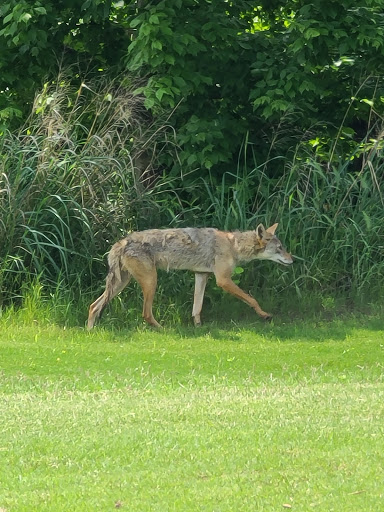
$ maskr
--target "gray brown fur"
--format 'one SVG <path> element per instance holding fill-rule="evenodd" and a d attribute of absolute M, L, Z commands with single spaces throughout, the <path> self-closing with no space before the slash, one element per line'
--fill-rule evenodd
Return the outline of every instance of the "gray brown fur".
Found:
<path fill-rule="evenodd" d="M 207 279 L 210 274 L 214 274 L 218 285 L 228 292 L 239 298 L 251 306 L 263 318 L 271 318 L 269 314 L 263 311 L 255 299 L 241 290 L 231 279 L 232 272 L 239 263 L 251 261 L 255 259 L 269 259 L 287 266 L 293 262 L 291 255 L 283 248 L 279 239 L 275 236 L 276 224 L 266 229 L 260 224 L 255 231 L 237 232 L 225 232 L 212 228 L 203 228 L 155 229 L 132 233 L 112 246 L 108 257 L 109 269 L 104 293 L 89 308 L 88 329 L 91 329 L 104 308 L 129 282 L 132 276 L 136 279 L 142 288 L 144 299 L 143 316 L 148 323 L 156 327 L 161 327 L 153 317 L 152 305 L 157 282 L 156 268 L 167 270 L 175 269 L 195 271 L 195 290 L 193 310 L 192 314 L 196 325 L 200 325 L 200 316 Z"/>

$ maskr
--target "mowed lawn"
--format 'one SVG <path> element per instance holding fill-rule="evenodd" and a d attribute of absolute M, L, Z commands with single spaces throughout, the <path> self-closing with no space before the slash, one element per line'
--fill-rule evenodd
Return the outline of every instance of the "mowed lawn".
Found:
<path fill-rule="evenodd" d="M 0 512 L 48 511 L 65 512 L 128 510 L 132 512 L 203 511 L 215 512 L 294 511 L 377 512 L 384 509 L 384 319 L 372 318 L 339 320 L 327 323 L 293 321 L 266 325 L 261 322 L 220 328 L 208 325 L 199 330 L 177 328 L 156 332 L 146 328 L 120 331 L 98 327 L 89 334 L 82 329 L 64 329 L 56 326 L 1 323 L 0 339 Z"/>

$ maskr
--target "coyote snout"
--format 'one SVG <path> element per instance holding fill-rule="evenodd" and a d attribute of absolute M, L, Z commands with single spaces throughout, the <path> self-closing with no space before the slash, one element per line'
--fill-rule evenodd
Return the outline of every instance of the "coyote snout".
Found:
<path fill-rule="evenodd" d="M 260 223 L 255 231 L 237 232 L 223 232 L 213 228 L 155 229 L 132 233 L 113 245 L 108 257 L 109 269 L 104 293 L 89 308 L 88 329 L 92 328 L 106 305 L 123 290 L 133 276 L 142 288 L 144 300 L 143 307 L 143 317 L 152 326 L 161 327 L 153 316 L 152 306 L 157 283 L 157 269 L 181 269 L 195 272 L 195 288 L 192 314 L 195 325 L 199 325 L 206 283 L 210 274 L 214 274 L 218 285 L 253 308 L 260 317 L 268 319 L 272 316 L 263 311 L 256 300 L 242 290 L 232 281 L 231 276 L 234 269 L 240 262 L 247 262 L 257 259 L 271 260 L 283 265 L 293 264 L 292 258 L 275 234 L 278 223 L 266 229 Z"/>

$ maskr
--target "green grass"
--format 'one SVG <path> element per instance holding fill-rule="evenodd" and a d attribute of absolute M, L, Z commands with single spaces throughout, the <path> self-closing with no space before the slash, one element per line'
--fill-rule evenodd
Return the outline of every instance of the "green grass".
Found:
<path fill-rule="evenodd" d="M 109 511 L 118 508 L 131 511 L 194 511 L 224 512 L 243 511 L 316 510 L 342 512 L 377 511 L 384 508 L 384 466 L 382 462 L 384 449 L 384 344 L 383 317 L 337 319 L 329 323 L 312 321 L 265 324 L 257 321 L 237 326 L 166 329 L 162 332 L 140 329 L 115 331 L 99 327 L 89 334 L 79 328 L 65 329 L 47 324 L 14 322 L 9 318 L 1 323 L 0 346 L 0 432 L 0 511 Z"/>

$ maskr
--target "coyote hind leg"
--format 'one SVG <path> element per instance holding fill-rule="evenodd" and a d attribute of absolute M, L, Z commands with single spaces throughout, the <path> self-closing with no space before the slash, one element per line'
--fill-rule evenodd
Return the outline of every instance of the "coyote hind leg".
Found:
<path fill-rule="evenodd" d="M 101 296 L 94 302 L 90 305 L 89 312 L 87 327 L 88 330 L 92 329 L 96 321 L 100 316 L 107 304 L 127 286 L 131 278 L 131 274 L 127 271 L 121 269 L 120 274 L 121 279 L 119 280 L 116 275 L 114 271 L 110 271 L 107 277 L 105 290 Z"/>
<path fill-rule="evenodd" d="M 143 294 L 143 310 L 142 315 L 146 322 L 157 328 L 161 328 L 161 325 L 156 320 L 153 315 L 152 309 L 154 297 L 157 285 L 157 273 L 156 268 L 152 261 L 133 258 L 129 262 L 129 269 L 132 275 L 141 287 Z"/>

